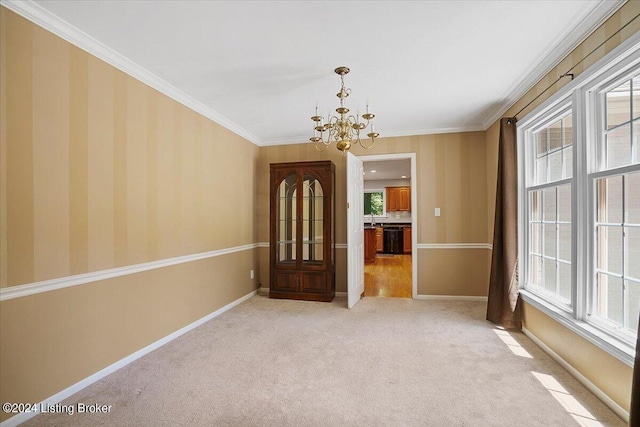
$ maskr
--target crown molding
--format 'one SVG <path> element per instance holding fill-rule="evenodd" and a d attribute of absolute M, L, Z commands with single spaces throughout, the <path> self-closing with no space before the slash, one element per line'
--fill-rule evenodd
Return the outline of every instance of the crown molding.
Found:
<path fill-rule="evenodd" d="M 5 7 L 37 25 L 58 36 L 81 49 L 113 66 L 123 72 L 149 86 L 198 113 L 259 146 L 263 143 L 258 137 L 234 122 L 198 101 L 194 98 L 97 40 L 31 0 L 0 0 L 0 5 Z"/>
<path fill-rule="evenodd" d="M 611 16 L 625 4 L 628 0 L 615 0 L 611 1 L 602 1 L 583 19 L 565 33 L 559 37 L 560 42 L 541 55 L 534 70 L 525 77 L 511 89 L 507 91 L 508 95 L 504 96 L 502 102 L 492 111 L 482 123 L 483 130 L 486 130 L 498 120 L 520 99 L 574 50 Z"/>
<path fill-rule="evenodd" d="M 433 128 L 428 128 L 409 130 L 404 131 L 396 130 L 385 131 L 385 134 L 380 137 L 383 138 L 399 137 L 412 136 L 417 136 L 435 134 L 458 133 L 481 131 L 485 130 L 481 124 L 476 124 L 472 125 L 469 125 L 453 127 Z"/>

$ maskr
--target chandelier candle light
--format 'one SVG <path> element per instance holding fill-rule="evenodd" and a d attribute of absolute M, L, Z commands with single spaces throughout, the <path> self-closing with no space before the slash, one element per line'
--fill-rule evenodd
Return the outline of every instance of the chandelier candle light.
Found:
<path fill-rule="evenodd" d="M 366 122 L 360 122 L 359 114 L 353 115 L 347 115 L 350 110 L 344 106 L 345 99 L 350 95 L 351 89 L 345 88 L 344 81 L 344 76 L 350 72 L 349 68 L 344 66 L 334 69 L 335 73 L 341 76 L 341 85 L 340 92 L 336 95 L 340 100 L 340 107 L 335 109 L 339 116 L 335 116 L 328 115 L 326 124 L 324 119 L 318 112 L 318 108 L 316 105 L 315 115 L 310 118 L 315 123 L 314 130 L 314 135 L 310 140 L 315 146 L 318 151 L 325 151 L 334 139 L 336 142 L 336 148 L 345 154 L 351 147 L 353 143 L 358 143 L 365 149 L 371 148 L 379 134 L 375 132 L 372 119 L 376 116 L 369 112 L 369 105 L 366 106 L 366 113 L 361 116 Z M 370 126 L 370 132 L 366 134 L 371 140 L 370 144 L 364 144 L 360 137 L 360 132 Z M 325 140 L 324 132 L 328 133 Z"/>

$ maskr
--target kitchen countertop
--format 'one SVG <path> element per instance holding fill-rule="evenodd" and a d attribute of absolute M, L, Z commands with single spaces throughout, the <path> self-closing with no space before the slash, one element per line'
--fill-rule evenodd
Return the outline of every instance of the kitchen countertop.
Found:
<path fill-rule="evenodd" d="M 411 227 L 411 223 L 384 223 L 376 224 L 372 226 L 371 223 L 364 223 L 364 228 L 367 229 L 373 228 L 374 229 L 379 227 L 386 228 L 394 227 L 397 228 L 402 228 Z"/>

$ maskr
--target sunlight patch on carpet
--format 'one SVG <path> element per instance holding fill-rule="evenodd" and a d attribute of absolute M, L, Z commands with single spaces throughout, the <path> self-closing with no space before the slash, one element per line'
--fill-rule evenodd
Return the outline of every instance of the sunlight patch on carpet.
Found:
<path fill-rule="evenodd" d="M 581 404 L 556 380 L 553 376 L 532 371 L 532 373 L 535 377 L 579 424 L 584 427 L 602 427 L 601 423 Z"/>
<path fill-rule="evenodd" d="M 515 355 L 522 357 L 529 358 L 533 358 L 508 332 L 504 330 L 494 329 L 494 331 L 498 336 L 507 346 Z"/>

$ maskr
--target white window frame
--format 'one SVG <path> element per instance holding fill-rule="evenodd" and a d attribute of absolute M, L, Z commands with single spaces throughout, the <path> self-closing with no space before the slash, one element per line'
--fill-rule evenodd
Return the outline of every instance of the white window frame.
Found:
<path fill-rule="evenodd" d="M 596 281 L 597 272 L 595 262 L 597 251 L 597 245 L 595 229 L 596 225 L 597 199 L 596 181 L 601 178 L 606 178 L 620 176 L 627 174 L 640 172 L 640 163 L 607 169 L 600 170 L 594 155 L 588 165 L 589 169 L 587 174 L 589 197 L 589 229 L 590 247 L 593 254 L 589 271 L 593 273 L 588 278 L 589 289 L 587 297 L 587 306 L 592 309 L 596 303 L 596 295 L 597 290 Z M 592 118 L 594 131 L 590 143 L 590 149 L 595 153 L 602 148 L 598 146 L 598 137 L 604 133 L 603 125 L 606 112 L 602 107 L 605 103 L 605 93 L 618 86 L 633 75 L 637 75 L 640 71 L 640 62 L 630 67 L 625 67 L 617 73 L 609 73 L 597 84 L 585 90 L 587 116 Z M 636 336 L 631 334 L 627 331 L 621 329 L 608 320 L 588 313 L 588 321 L 595 326 L 624 341 L 632 342 L 636 340 Z"/>
<path fill-rule="evenodd" d="M 540 184 L 533 182 L 536 174 L 536 166 L 535 162 L 537 149 L 534 136 L 537 132 L 564 117 L 572 113 L 571 99 L 567 97 L 560 100 L 551 108 L 536 117 L 527 127 L 522 129 L 522 136 L 518 136 L 519 141 L 524 140 L 523 148 L 519 147 L 519 152 L 523 152 L 523 161 L 528 162 L 525 168 L 518 167 L 525 173 L 524 184 L 520 189 L 524 199 L 521 213 L 526 223 L 524 230 L 518 234 L 525 243 L 526 252 L 521 251 L 520 253 L 526 253 L 527 260 L 526 265 L 526 275 L 522 274 L 521 286 L 560 310 L 570 313 L 575 304 L 573 299 L 574 289 L 572 284 L 572 301 L 566 303 L 538 286 L 532 287 L 528 286 L 529 272 L 529 253 L 530 243 L 529 239 L 530 209 L 530 200 L 529 195 L 531 191 L 553 189 L 567 184 L 571 184 L 573 195 L 573 164 L 572 166 L 572 178 L 565 178 Z M 575 250 L 572 243 L 571 275 L 573 284 L 575 275 L 574 266 L 574 259 Z M 574 236 L 573 215 L 573 197 L 572 200 L 572 236 Z M 556 261 L 558 258 L 558 242 L 556 242 Z M 547 176 L 549 176 L 549 167 L 547 158 Z M 575 144 L 575 139 L 572 144 L 572 150 L 574 150 Z M 544 235 L 544 227 L 539 231 Z M 543 216 L 544 208 L 539 215 Z M 556 216 L 557 214 L 557 198 L 556 200 Z M 541 247 L 541 255 L 545 248 Z M 558 272 L 555 277 L 558 278 Z"/>
<path fill-rule="evenodd" d="M 602 92 L 630 73 L 640 71 L 640 33 L 636 33 L 565 86 L 520 120 L 517 125 L 518 165 L 518 229 L 519 237 L 520 293 L 523 300 L 626 364 L 633 367 L 635 352 L 635 336 L 633 340 L 596 318 L 590 315 L 594 303 L 595 275 L 595 226 L 596 198 L 595 179 L 604 176 L 640 171 L 640 165 L 625 166 L 604 172 L 597 172 L 595 156 L 602 118 L 598 100 Z M 552 187 L 568 182 L 572 183 L 572 246 L 572 300 L 570 305 L 562 304 L 557 300 L 526 286 L 529 275 L 529 189 Z M 527 186 L 532 177 L 528 161 L 533 149 L 530 142 L 532 133 L 561 114 L 566 113 L 568 105 L 571 110 L 573 119 L 573 158 L 572 178 L 561 180 L 548 184 Z"/>

